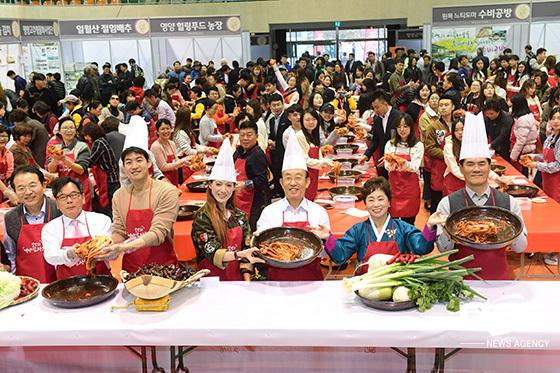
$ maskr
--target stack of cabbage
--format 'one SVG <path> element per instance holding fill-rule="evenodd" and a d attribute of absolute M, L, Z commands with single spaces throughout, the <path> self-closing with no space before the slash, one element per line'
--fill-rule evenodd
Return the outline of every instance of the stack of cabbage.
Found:
<path fill-rule="evenodd" d="M 0 271 L 0 310 L 10 305 L 13 300 L 20 294 L 21 279 L 18 277 L 8 272 Z"/>

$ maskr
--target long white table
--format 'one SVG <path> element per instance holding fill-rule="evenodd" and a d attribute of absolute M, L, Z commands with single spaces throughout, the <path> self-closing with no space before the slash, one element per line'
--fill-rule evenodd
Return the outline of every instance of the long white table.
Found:
<path fill-rule="evenodd" d="M 460 313 L 447 312 L 444 305 L 439 304 L 423 314 L 415 309 L 397 312 L 386 312 L 367 308 L 353 295 L 346 295 L 339 281 L 311 282 L 307 283 L 239 282 L 220 283 L 213 279 L 203 279 L 199 286 L 183 289 L 173 294 L 169 310 L 165 312 L 139 312 L 132 308 L 110 312 L 111 305 L 124 306 L 135 299 L 120 285 L 116 296 L 107 302 L 87 308 L 69 310 L 53 307 L 40 296 L 29 302 L 0 311 L 0 346 L 101 346 L 105 345 L 148 346 L 349 346 L 431 347 L 560 350 L 560 330 L 554 326 L 560 300 L 557 296 L 560 286 L 559 282 L 492 282 L 488 285 L 474 281 L 469 283 L 479 292 L 488 297 L 488 301 L 478 300 L 462 304 Z"/>

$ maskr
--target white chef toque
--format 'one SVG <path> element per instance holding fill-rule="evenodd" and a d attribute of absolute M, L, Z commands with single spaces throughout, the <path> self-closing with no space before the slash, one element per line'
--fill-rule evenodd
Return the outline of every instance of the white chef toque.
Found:
<path fill-rule="evenodd" d="M 302 169 L 307 171 L 306 161 L 304 157 L 302 149 L 297 139 L 296 133 L 291 127 L 289 130 L 290 131 L 284 156 L 282 168 L 282 171 L 294 169 Z"/>
<path fill-rule="evenodd" d="M 210 175 L 209 180 L 218 180 L 225 181 L 236 182 L 236 172 L 234 164 L 233 157 L 231 149 L 231 145 L 228 137 L 226 137 L 223 142 L 216 160 Z"/>
<path fill-rule="evenodd" d="M 466 112 L 465 122 L 463 132 L 463 137 L 461 146 L 460 161 L 469 158 L 491 158 L 486 130 L 482 111 L 477 116 L 469 112 Z"/>

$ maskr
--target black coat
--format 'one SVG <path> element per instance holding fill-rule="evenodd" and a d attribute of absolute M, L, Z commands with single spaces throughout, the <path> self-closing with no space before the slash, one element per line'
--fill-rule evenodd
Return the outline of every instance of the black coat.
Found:
<path fill-rule="evenodd" d="M 372 125 L 372 139 L 369 146 L 365 152 L 364 155 L 369 159 L 379 147 L 380 151 L 380 156 L 383 156 L 386 143 L 391 140 L 393 135 L 393 131 L 396 127 L 398 117 L 403 114 L 401 111 L 395 108 L 392 108 L 389 115 L 385 132 L 383 129 L 382 118 L 378 116 L 374 117 Z"/>
<path fill-rule="evenodd" d="M 32 87 L 25 91 L 23 98 L 27 101 L 31 118 L 35 119 L 39 119 L 36 115 L 32 110 L 34 104 L 38 101 L 42 101 L 46 103 L 51 108 L 51 112 L 55 113 L 58 112 L 57 105 L 57 101 L 53 93 L 50 89 L 46 88 L 40 91 L 34 85 Z"/>
<path fill-rule="evenodd" d="M 509 162 L 510 158 L 510 140 L 511 130 L 514 123 L 513 117 L 508 113 L 502 110 L 496 119 L 493 121 L 486 115 L 485 120 L 486 131 L 491 141 L 490 145 L 496 152 L 496 153 Z"/>
<path fill-rule="evenodd" d="M 81 94 L 81 98 L 85 100 L 93 99 L 95 96 L 95 91 L 94 86 L 90 77 L 84 75 L 79 79 L 76 88 L 79 90 Z"/>

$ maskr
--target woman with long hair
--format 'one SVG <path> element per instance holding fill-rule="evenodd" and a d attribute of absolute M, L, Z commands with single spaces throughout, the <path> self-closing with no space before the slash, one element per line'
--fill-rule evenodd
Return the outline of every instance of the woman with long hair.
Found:
<path fill-rule="evenodd" d="M 540 124 L 542 111 L 539 99 L 536 95 L 536 89 L 537 87 L 535 82 L 532 78 L 525 81 L 521 87 L 520 92 L 526 99 L 530 109 L 536 121 Z"/>
<path fill-rule="evenodd" d="M 471 77 L 473 81 L 477 80 L 481 82 L 481 83 L 487 80 L 487 75 L 485 71 L 484 70 L 484 61 L 481 59 L 475 59 L 473 63 Z"/>
<path fill-rule="evenodd" d="M 468 112 L 476 113 L 479 111 L 477 105 L 477 101 L 480 96 L 482 88 L 482 82 L 479 80 L 472 80 L 472 82 L 470 85 L 470 92 L 464 96 L 461 103 L 462 109 Z"/>
<path fill-rule="evenodd" d="M 404 113 L 397 119 L 394 137 L 385 145 L 384 166 L 389 172 L 389 182 L 394 192 L 393 199 L 389 208 L 389 212 L 392 217 L 400 219 L 410 224 L 414 225 L 415 218 L 419 211 L 420 205 L 420 189 L 419 174 L 424 152 L 424 146 L 417 138 L 415 134 L 413 118 L 408 114 Z M 390 159 L 399 158 L 404 159 L 403 166 L 398 166 Z"/>
<path fill-rule="evenodd" d="M 414 99 L 408 106 L 405 112 L 411 116 L 413 120 L 416 138 L 420 140 L 421 136 L 419 126 L 419 120 L 428 105 L 428 99 L 431 92 L 431 88 L 428 84 L 424 82 L 420 82 L 418 86 L 415 90 L 415 95 Z"/>
<path fill-rule="evenodd" d="M 305 197 L 312 202 L 317 194 L 319 170 L 323 168 L 329 168 L 333 166 L 333 162 L 329 159 L 323 158 L 320 148 L 321 147 L 320 138 L 320 125 L 321 119 L 315 108 L 307 108 L 301 116 L 301 125 L 302 129 L 296 133 L 298 141 L 302 149 L 306 161 L 311 182 L 306 191 Z"/>
<path fill-rule="evenodd" d="M 464 177 L 459 168 L 459 162 L 464 126 L 464 117 L 454 118 L 451 129 L 451 136 L 446 139 L 443 151 L 444 159 L 447 167 L 444 174 L 444 183 L 443 196 L 446 196 L 462 188 L 465 184 Z"/>
<path fill-rule="evenodd" d="M 530 109 L 526 98 L 521 94 L 517 94 L 511 98 L 512 108 L 512 115 L 515 121 L 511 131 L 510 142 L 510 163 L 519 171 L 528 177 L 528 172 L 527 168 L 522 166 L 518 161 L 521 155 L 534 153 L 537 147 L 537 143 L 539 134 L 539 127 Z"/>
<path fill-rule="evenodd" d="M 300 94 L 300 98 L 299 103 L 303 108 L 307 108 L 309 105 L 310 83 L 307 78 L 306 74 L 305 69 L 299 67 L 296 71 L 296 79 L 298 90 Z"/>
<path fill-rule="evenodd" d="M 477 101 L 477 108 L 479 113 L 482 109 L 487 101 L 491 99 L 495 99 L 499 101 L 501 109 L 507 112 L 509 111 L 509 107 L 504 99 L 497 96 L 495 92 L 495 88 L 493 83 L 489 81 L 482 84 L 482 92 L 479 97 Z"/>
<path fill-rule="evenodd" d="M 250 281 L 253 270 L 253 263 L 262 261 L 252 256 L 256 249 L 249 247 L 252 235 L 251 229 L 246 214 L 236 207 L 236 175 L 229 140 L 226 138 L 210 177 L 206 195 L 206 204 L 196 212 L 191 233 L 197 256 L 198 269 L 207 269 L 211 271 L 210 276 L 218 276 L 221 281 Z"/>

